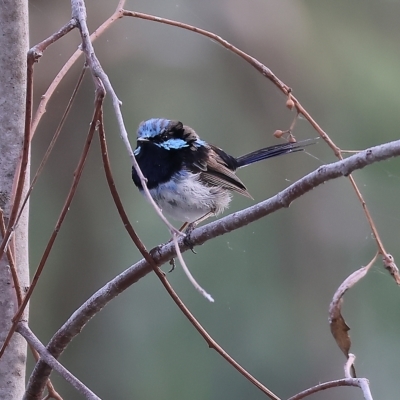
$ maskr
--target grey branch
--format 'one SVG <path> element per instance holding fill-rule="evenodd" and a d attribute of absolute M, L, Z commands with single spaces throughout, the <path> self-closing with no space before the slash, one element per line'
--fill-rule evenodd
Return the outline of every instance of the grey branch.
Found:
<path fill-rule="evenodd" d="M 322 166 L 307 175 L 273 197 L 253 206 L 227 216 L 196 229 L 191 234 L 191 242 L 195 245 L 200 245 L 209 240 L 237 229 L 268 215 L 280 209 L 287 207 L 296 199 L 322 184 L 330 180 L 349 175 L 354 171 L 365 167 L 376 162 L 382 161 L 400 155 L 400 139 L 370 148 L 351 156 L 344 160 Z M 48 344 L 47 349 L 57 359 L 70 342 L 83 328 L 88 321 L 93 317 L 114 298 L 143 277 L 152 271 L 151 266 L 143 259 L 117 276 L 100 289 L 79 308 L 71 316 L 66 322 L 55 334 Z M 30 393 L 42 390 L 52 369 L 42 361 L 36 365 L 28 383 L 28 389 Z M 168 244 L 152 252 L 155 263 L 159 266 L 176 256 L 173 242 Z M 178 244 L 182 252 L 189 250 L 181 239 Z"/>
<path fill-rule="evenodd" d="M 370 390 L 369 385 L 369 381 L 365 378 L 347 378 L 345 379 L 338 380 L 322 383 L 321 383 L 311 388 L 305 390 L 288 399 L 289 400 L 300 400 L 313 394 L 324 390 L 336 387 L 347 386 L 359 387 L 362 391 L 365 400 L 373 400 Z"/>
<path fill-rule="evenodd" d="M 26 322 L 20 322 L 17 328 L 17 332 L 21 334 L 33 348 L 35 348 L 40 355 L 41 359 L 45 361 L 47 365 L 49 365 L 56 371 L 68 382 L 80 393 L 90 400 L 102 400 L 97 396 L 80 381 L 63 366 L 50 354 L 46 348 L 33 333 L 28 326 Z"/>

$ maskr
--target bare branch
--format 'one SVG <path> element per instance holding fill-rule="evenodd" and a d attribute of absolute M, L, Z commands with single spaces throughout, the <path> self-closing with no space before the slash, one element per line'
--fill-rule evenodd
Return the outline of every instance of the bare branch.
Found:
<path fill-rule="evenodd" d="M 72 374 L 62 365 L 48 352 L 46 348 L 33 333 L 28 326 L 26 322 L 19 322 L 16 331 L 22 335 L 27 341 L 39 354 L 41 358 L 57 372 L 68 382 L 80 393 L 85 396 L 86 399 L 93 400 L 102 400 L 97 396 L 78 379 Z"/>
<path fill-rule="evenodd" d="M 65 64 L 56 76 L 42 97 L 32 122 L 32 135 L 34 134 L 40 121 L 46 110 L 47 103 L 58 86 L 58 85 L 66 75 L 69 70 L 74 64 L 80 56 L 82 54 L 82 50 L 78 49 L 74 53 Z M 120 0 L 116 9 L 113 15 L 108 18 L 104 23 L 93 32 L 90 36 L 91 41 L 95 41 L 109 26 L 122 17 L 122 8 L 125 2 L 124 0 Z M 76 23 L 75 19 L 74 21 L 75 25 Z"/>
<path fill-rule="evenodd" d="M 78 164 L 70 190 L 59 217 L 53 232 L 50 238 L 33 278 L 30 286 L 18 310 L 13 319 L 13 324 L 8 335 L 9 337 L 15 330 L 16 326 L 24 311 L 40 277 L 55 240 L 58 234 L 69 208 L 76 191 L 83 169 L 96 127 L 104 96 L 104 92 L 97 92 L 97 105 L 81 157 Z M 4 343 L 0 351 L 0 355 L 6 349 L 6 343 Z"/>
<path fill-rule="evenodd" d="M 278 210 L 289 206 L 293 201 L 320 185 L 330 180 L 345 176 L 368 165 L 400 155 L 400 140 L 369 148 L 341 161 L 319 167 L 316 171 L 310 173 L 273 197 L 253 206 L 227 216 L 192 231 L 191 236 L 191 244 L 200 245 L 213 238 L 227 233 L 253 222 Z M 53 337 L 47 347 L 51 354 L 56 358 L 62 353 L 73 338 L 81 331 L 88 321 L 92 318 L 115 297 L 153 270 L 149 263 L 145 260 L 141 260 L 110 281 L 85 302 L 79 309 L 74 312 L 68 320 Z M 29 380 L 28 388 L 31 393 L 35 393 L 34 388 L 40 391 L 51 372 L 38 362 Z M 175 248 L 173 243 L 169 243 L 151 253 L 155 264 L 159 266 L 176 256 Z M 182 252 L 189 249 L 181 238 L 179 245 Z M 177 303 L 180 308 L 185 306 Z"/>
<path fill-rule="evenodd" d="M 144 193 L 158 215 L 172 232 L 179 236 L 186 236 L 182 232 L 177 229 L 169 222 L 153 199 L 147 187 L 147 179 L 145 178 L 138 165 L 132 150 L 124 123 L 122 113 L 120 108 L 122 103 L 118 98 L 110 81 L 107 75 L 102 68 L 93 48 L 86 22 L 86 8 L 83 0 L 71 0 L 73 17 L 78 21 L 79 29 L 81 33 L 82 45 L 82 49 L 85 55 L 87 63 L 93 75 L 94 79 L 100 79 L 103 83 L 108 93 L 110 94 L 120 132 L 121 138 L 125 146 L 133 167 L 135 168 L 141 181 Z"/>
<path fill-rule="evenodd" d="M 182 268 L 184 272 L 188 278 L 191 283 L 198 292 L 210 302 L 214 302 L 214 301 L 213 297 L 202 288 L 195 279 L 191 273 L 184 260 L 181 252 L 179 246 L 178 241 L 176 236 L 173 232 L 172 234 L 172 238 L 175 248 L 176 253 L 179 260 Z"/>
<path fill-rule="evenodd" d="M 240 57 L 252 66 L 275 85 L 280 91 L 288 97 L 286 105 L 289 109 L 295 108 L 298 114 L 302 115 L 318 133 L 334 152 L 335 156 L 342 160 L 342 150 L 333 142 L 329 136 L 292 94 L 292 89 L 277 77 L 269 68 L 253 57 L 246 53 L 218 35 L 212 32 L 187 24 L 181 22 L 134 11 L 122 10 L 122 14 L 125 16 L 133 17 L 155 22 L 177 27 L 183 29 L 205 36 L 213 40 Z M 379 252 L 382 256 L 385 264 L 392 265 L 390 256 L 386 251 L 370 212 L 358 187 L 353 177 L 350 174 L 348 177 L 353 188 L 363 208 L 367 220 L 369 224 L 378 248 Z M 397 267 L 394 268 L 397 270 L 395 278 L 400 282 L 400 277 L 398 273 Z"/>
<path fill-rule="evenodd" d="M 288 400 L 300 400 L 313 394 L 324 390 L 336 387 L 346 386 L 350 386 L 357 387 L 361 388 L 365 400 L 373 400 L 370 390 L 368 380 L 364 378 L 347 378 L 345 379 L 338 380 L 322 383 L 317 385 L 311 388 L 305 390 L 289 398 Z"/>
<path fill-rule="evenodd" d="M 138 166 L 131 148 L 120 108 L 121 104 L 107 76 L 103 70 L 94 52 L 86 22 L 86 8 L 83 0 L 71 0 L 73 20 L 53 36 L 55 40 L 76 26 L 80 29 L 82 41 L 82 48 L 98 91 L 102 89 L 103 84 L 110 93 L 117 118 L 120 132 L 133 166 L 137 171 L 146 195 L 159 215 L 173 233 L 176 248 L 171 244 L 163 246 L 153 260 L 141 242 L 139 248 L 146 260 L 138 263 L 110 282 L 77 310 L 53 338 L 48 347 L 57 358 L 72 339 L 94 315 L 112 299 L 143 276 L 153 269 L 174 300 L 211 347 L 214 348 L 238 369 L 234 361 L 213 341 L 180 300 L 158 268 L 177 253 L 181 258 L 180 249 L 187 250 L 181 239 L 179 244 L 175 235 L 181 234 L 166 219 L 151 197 L 146 185 L 146 180 Z M 292 201 L 324 182 L 342 176 L 348 176 L 363 208 L 378 246 L 379 252 L 383 257 L 385 264 L 390 265 L 390 269 L 395 275 L 397 268 L 386 252 L 364 200 L 353 179 L 349 174 L 353 171 L 375 162 L 400 154 L 400 142 L 392 142 L 387 150 L 385 145 L 375 147 L 342 161 L 322 167 L 297 182 L 271 199 L 193 231 L 192 240 L 194 244 L 201 244 L 210 239 L 246 225 L 281 208 L 288 207 Z M 277 86 L 288 96 L 288 104 L 307 119 L 332 148 L 336 156 L 342 159 L 342 152 L 312 118 L 291 93 L 291 89 L 276 77 L 269 69 L 252 57 L 243 52 L 215 34 L 181 23 L 139 13 L 128 12 L 121 9 L 125 1 L 119 1 L 117 18 L 128 15 L 151 20 L 188 29 L 214 39 L 230 50 L 244 58 Z M 43 369 L 43 361 L 37 365 L 31 378 L 29 387 L 42 385 L 52 368 Z M 47 257 L 45 252 L 27 297 L 14 320 L 17 322 L 33 290 Z M 252 382 L 258 387 L 275 400 L 279 399 L 257 382 Z M 31 121 L 31 104 L 29 99 L 27 105 L 27 122 Z M 6 236 L 11 237 L 14 222 L 9 224 Z M 17 186 L 17 211 L 20 201 L 20 186 Z M 56 233 L 50 240 L 46 251 L 51 249 Z M 8 238 L 3 243 L 0 252 L 4 250 Z M 28 93 L 32 88 L 28 84 Z M 21 173 L 24 168 L 24 156 Z M 17 185 L 22 185 L 19 179 Z M 34 379 L 39 376 L 38 382 Z"/>

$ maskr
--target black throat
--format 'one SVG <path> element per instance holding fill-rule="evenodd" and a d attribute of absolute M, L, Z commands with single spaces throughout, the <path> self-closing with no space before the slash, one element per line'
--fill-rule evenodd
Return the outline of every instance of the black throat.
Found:
<path fill-rule="evenodd" d="M 204 147 L 198 148 L 194 151 L 191 146 L 175 149 L 165 149 L 149 141 L 140 143 L 140 149 L 139 154 L 135 157 L 143 174 L 147 179 L 147 188 L 152 189 L 163 183 L 167 182 L 171 179 L 173 175 L 184 169 L 189 170 L 195 173 L 200 172 L 200 169 L 195 166 L 196 161 L 202 161 L 206 159 L 208 150 Z M 134 168 L 132 166 L 132 178 L 135 185 L 142 190 L 142 185 L 138 176 Z"/>

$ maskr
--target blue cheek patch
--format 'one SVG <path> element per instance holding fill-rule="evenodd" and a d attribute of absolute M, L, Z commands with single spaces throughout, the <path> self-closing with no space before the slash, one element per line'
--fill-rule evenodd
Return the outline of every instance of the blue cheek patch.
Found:
<path fill-rule="evenodd" d="M 174 149 L 178 149 L 189 146 L 187 142 L 182 139 L 170 139 L 166 141 L 161 143 L 156 143 L 156 145 L 167 150 Z"/>
<path fill-rule="evenodd" d="M 198 147 L 203 146 L 207 146 L 207 143 L 204 141 L 200 139 L 197 139 L 194 143 L 195 146 Z"/>

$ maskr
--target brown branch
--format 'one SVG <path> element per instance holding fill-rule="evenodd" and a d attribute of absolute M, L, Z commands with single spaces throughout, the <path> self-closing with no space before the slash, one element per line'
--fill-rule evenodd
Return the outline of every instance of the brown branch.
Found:
<path fill-rule="evenodd" d="M 195 245 L 200 245 L 216 237 L 233 231 L 283 208 L 287 207 L 298 198 L 324 183 L 339 177 L 347 176 L 352 172 L 377 162 L 385 160 L 395 156 L 400 156 L 400 140 L 367 149 L 344 160 L 323 166 L 294 183 L 284 190 L 273 197 L 251 207 L 227 216 L 196 229 L 191 234 L 191 242 Z M 159 266 L 167 262 L 176 255 L 173 243 L 169 243 L 151 252 L 153 260 L 149 262 L 145 259 L 138 262 L 113 279 L 99 290 L 81 306 L 55 334 L 50 341 L 47 347 L 50 353 L 56 358 L 62 353 L 75 336 L 79 334 L 88 321 L 93 317 L 114 298 L 153 270 L 151 263 Z M 29 380 L 28 388 L 32 396 L 26 399 L 34 399 L 33 394 L 43 386 L 49 373 L 39 364 L 35 368 Z M 189 250 L 181 239 L 179 243 L 181 251 Z M 182 303 L 177 303 L 181 309 L 185 307 Z M 163 284 L 170 285 L 167 281 L 162 280 Z"/>
<path fill-rule="evenodd" d="M 10 248 L 8 246 L 6 253 L 8 260 L 11 273 L 13 279 L 14 287 L 16 291 L 17 303 L 18 307 L 22 304 L 22 293 L 16 268 L 13 256 Z M 58 400 L 62 400 L 54 388 L 50 380 L 48 380 L 46 384 L 49 392 L 54 399 Z M 0 231 L 3 238 L 6 231 L 3 215 L 3 211 L 4 210 L 0 209 Z M 39 355 L 35 349 L 30 345 L 30 349 L 37 363 L 39 359 Z M 12 336 L 12 332 L 10 330 L 4 342 L 4 347 L 6 348 Z"/>
<path fill-rule="evenodd" d="M 341 150 L 337 147 L 333 143 L 328 136 L 314 121 L 291 94 L 291 89 L 281 81 L 266 67 L 255 59 L 235 47 L 220 37 L 204 30 L 174 21 L 164 19 L 139 13 L 135 13 L 123 10 L 123 15 L 127 15 L 150 20 L 176 26 L 196 32 L 209 37 L 220 43 L 225 47 L 239 55 L 255 67 L 291 98 L 298 112 L 302 114 L 329 144 L 333 149 L 338 157 L 341 158 Z M 89 38 L 89 34 L 86 25 L 86 19 L 84 2 L 79 0 L 72 1 L 73 15 L 79 26 L 82 38 L 83 49 L 85 53 L 87 62 L 91 70 L 97 86 L 98 86 L 100 79 L 111 93 L 121 133 L 134 167 L 137 168 L 138 172 L 141 177 L 144 188 L 146 188 L 145 179 L 138 168 L 129 143 L 119 107 L 120 105 L 118 98 L 114 92 L 107 76 L 102 69 L 95 55 Z M 376 239 L 379 249 L 385 260 L 387 260 L 388 256 L 385 251 L 377 233 L 375 226 L 363 199 L 352 177 L 350 179 L 364 208 L 366 215 Z M 145 249 L 144 256 L 157 274 L 164 285 L 170 293 L 172 297 L 183 311 L 185 307 L 177 296 L 175 298 L 172 288 L 168 289 L 169 285 L 165 277 L 158 269 L 152 260 L 149 262 L 149 253 Z M 261 217 L 256 211 L 254 215 L 250 212 L 251 208 L 246 220 L 241 220 L 242 226 L 252 221 L 253 216 L 256 220 Z M 288 206 L 288 198 L 283 196 L 277 199 L 279 206 L 277 209 Z M 228 232 L 223 224 L 219 225 L 224 229 L 221 234 Z M 310 189 L 306 185 L 302 190 L 304 189 L 304 193 Z M 191 315 L 187 309 L 183 312 L 188 316 Z M 296 192 L 293 200 L 299 196 Z M 191 320 L 194 324 L 198 322 L 193 318 L 194 322 Z M 341 173 L 337 176 L 344 175 L 348 175 Z M 236 213 L 235 217 L 242 214 Z M 119 17 L 122 15 L 120 9 Z M 151 196 L 147 195 L 151 201 Z M 169 246 L 164 246 L 163 250 Z M 208 238 L 215 237 L 217 234 Z M 238 226 L 232 229 L 237 229 Z M 157 207 L 154 208 L 159 211 Z"/>
<path fill-rule="evenodd" d="M 76 20 L 72 19 L 67 23 L 58 31 L 53 34 L 41 42 L 37 44 L 29 50 L 28 54 L 28 58 L 30 58 L 34 63 L 39 61 L 39 60 L 43 55 L 43 53 L 49 46 L 57 41 L 67 34 L 76 27 Z"/>
<path fill-rule="evenodd" d="M 32 136 L 36 131 L 37 127 L 41 119 L 45 113 L 47 104 L 59 84 L 73 65 L 82 54 L 82 50 L 78 49 L 74 53 L 68 60 L 56 76 L 42 97 L 37 109 L 34 117 L 32 123 Z M 114 13 L 90 35 L 90 40 L 93 42 L 99 37 L 117 20 L 122 17 L 122 8 L 125 4 L 125 0 L 120 0 Z M 74 23 L 76 24 L 76 20 L 74 19 Z"/>
<path fill-rule="evenodd" d="M 9 336 L 14 332 L 17 324 L 22 315 L 39 279 L 58 233 L 64 220 L 76 191 L 86 160 L 87 155 L 93 138 L 99 116 L 102 102 L 104 97 L 104 92 L 98 91 L 97 94 L 97 104 L 86 141 L 84 147 L 83 151 L 76 170 L 74 174 L 74 178 L 69 192 L 53 232 L 46 247 L 28 290 L 22 303 L 13 319 L 13 324 L 10 330 Z M 6 347 L 6 343 L 4 343 L 0 351 L 0 358 Z"/>
<path fill-rule="evenodd" d="M 21 216 L 24 208 L 29 199 L 31 193 L 39 177 L 42 172 L 53 149 L 61 132 L 63 126 L 68 115 L 70 111 L 79 89 L 82 83 L 86 69 L 85 66 L 82 70 L 66 108 L 63 114 L 51 141 L 32 180 L 32 181 L 23 201 L 17 218 L 15 224 L 18 224 L 19 219 Z"/>
<path fill-rule="evenodd" d="M 251 65 L 263 75 L 273 82 L 286 96 L 291 92 L 291 88 L 283 83 L 271 70 L 256 59 L 233 45 L 220 36 L 208 31 L 188 24 L 148 14 L 126 10 L 122 10 L 122 15 L 146 20 L 168 25 L 191 31 L 209 38 L 223 46 L 223 47 L 236 54 Z"/>
<path fill-rule="evenodd" d="M 15 227 L 18 214 L 21 215 L 23 208 L 22 206 L 20 210 L 20 203 L 22 196 L 30 149 L 30 144 L 32 136 L 31 124 L 32 120 L 33 88 L 33 67 L 34 65 L 42 55 L 43 51 L 50 45 L 72 30 L 75 26 L 75 21 L 69 21 L 65 26 L 45 40 L 32 48 L 27 55 L 27 82 L 26 97 L 25 120 L 24 143 L 20 163 L 15 178 L 15 192 L 13 198 L 13 204 L 5 235 L 3 236 L 3 240 L 0 246 L 0 260 L 2 257 L 6 246 L 7 246 Z"/>
<path fill-rule="evenodd" d="M 223 46 L 226 49 L 237 55 L 252 66 L 259 72 L 273 83 L 284 95 L 289 97 L 293 104 L 292 108 L 295 107 L 298 113 L 302 115 L 329 145 L 332 149 L 337 157 L 340 155 L 340 150 L 329 137 L 293 95 L 292 93 L 292 89 L 282 81 L 266 66 L 255 58 L 249 55 L 215 33 L 181 22 L 143 13 L 126 10 L 121 10 L 123 16 L 133 17 L 159 23 L 177 27 L 183 29 L 202 35 L 209 38 Z"/>
<path fill-rule="evenodd" d="M 147 180 L 144 176 L 138 165 L 132 150 L 124 123 L 122 113 L 120 108 L 121 104 L 107 75 L 104 71 L 95 53 L 91 42 L 89 33 L 86 22 L 86 8 L 83 0 L 71 0 L 72 10 L 73 17 L 77 20 L 79 29 L 81 34 L 82 44 L 82 49 L 86 57 L 86 61 L 94 79 L 100 79 L 104 85 L 111 98 L 118 124 L 121 138 L 125 146 L 133 167 L 134 167 L 140 179 L 143 190 L 148 200 L 153 207 L 157 214 L 166 225 L 170 231 L 180 236 L 184 236 L 184 234 L 173 226 L 164 215 L 152 197 L 147 187 Z"/>
<path fill-rule="evenodd" d="M 273 400 L 279 400 L 279 398 L 257 380 L 241 366 L 215 341 L 195 318 L 176 293 L 168 281 L 164 273 L 159 270 L 158 266 L 155 262 L 134 230 L 130 222 L 124 209 L 118 193 L 115 186 L 108 157 L 107 147 L 103 124 L 101 120 L 99 127 L 99 132 L 103 162 L 108 184 L 122 221 L 135 244 L 142 254 L 145 259 L 150 265 L 171 297 L 184 314 L 204 339 L 205 339 L 209 346 L 213 348 L 236 369 L 252 383 Z"/>
<path fill-rule="evenodd" d="M 126 10 L 122 10 L 123 16 L 127 16 L 147 20 L 172 26 L 191 31 L 209 38 L 218 43 L 227 49 L 240 57 L 251 65 L 264 76 L 268 79 L 285 95 L 290 99 L 290 108 L 295 107 L 298 114 L 302 115 L 326 142 L 333 151 L 336 157 L 342 160 L 342 150 L 332 141 L 328 135 L 311 116 L 307 111 L 292 94 L 292 89 L 281 81 L 270 69 L 253 57 L 233 45 L 218 35 L 211 32 L 188 24 L 143 13 Z M 363 197 L 353 177 L 350 174 L 348 177 L 359 200 L 363 208 L 367 220 L 369 224 L 379 251 L 383 258 L 383 262 L 391 267 L 393 263 L 393 259 L 386 251 L 384 247 L 378 231 Z"/>
<path fill-rule="evenodd" d="M 22 305 L 13 320 L 14 324 L 14 330 L 19 321 L 19 319 L 23 309 L 26 305 L 35 287 L 46 262 L 52 247 L 63 222 L 68 211 L 71 203 L 76 191 L 86 160 L 87 156 L 102 110 L 102 105 L 105 93 L 104 90 L 100 89 L 96 91 L 96 100 L 95 109 L 88 135 L 85 143 L 83 151 L 76 170 L 74 174 L 74 178 L 69 192 L 53 232 L 50 238 L 35 274 L 31 285 Z M 30 395 L 27 390 L 26 397 L 28 399 Z"/>
<path fill-rule="evenodd" d="M 15 264 L 13 255 L 11 251 L 10 246 L 7 246 L 6 253 L 13 281 L 14 286 L 16 293 L 18 307 L 21 304 L 22 300 L 22 290 L 19 281 L 18 275 Z M 0 210 L 0 229 L 1 237 L 5 238 L 4 237 L 6 233 L 6 228 L 5 226 L 3 210 L 1 208 Z"/>
<path fill-rule="evenodd" d="M 99 133 L 103 163 L 109 188 L 123 223 L 129 234 L 139 250 L 152 268 L 172 298 L 181 310 L 205 340 L 211 348 L 213 348 L 237 370 L 258 388 L 273 400 L 279 400 L 279 398 L 250 374 L 227 353 L 206 331 L 190 312 L 173 289 L 162 271 L 160 271 L 157 265 L 134 230 L 125 211 L 115 186 L 108 157 L 107 145 L 102 120 L 102 113 L 100 113 L 99 120 Z M 34 372 L 29 380 L 27 391 L 26 400 L 37 397 L 42 392 L 47 379 L 51 371 L 50 365 L 40 361 L 35 367 Z M 71 341 L 80 331 L 73 331 L 66 334 L 62 327 L 56 334 L 57 338 L 53 341 L 58 343 L 58 338 L 62 341 L 66 343 Z M 49 352 L 56 358 L 60 356 L 65 347 L 53 346 L 51 341 L 47 347 Z M 100 309 L 93 310 L 96 314 Z M 85 318 L 80 322 L 86 323 Z M 116 293 L 113 289 L 109 293 Z M 129 285 L 120 291 L 125 290 Z"/>
<path fill-rule="evenodd" d="M 104 96 L 104 92 L 98 91 L 97 95 L 95 111 L 92 120 L 84 147 L 77 168 L 74 173 L 74 178 L 71 187 L 52 234 L 46 247 L 39 264 L 35 273 L 28 291 L 20 308 L 13 319 L 14 322 L 18 321 L 22 314 L 25 307 L 31 296 L 41 274 L 56 238 L 67 214 L 79 183 L 83 170 L 96 128 L 98 121 Z"/>

